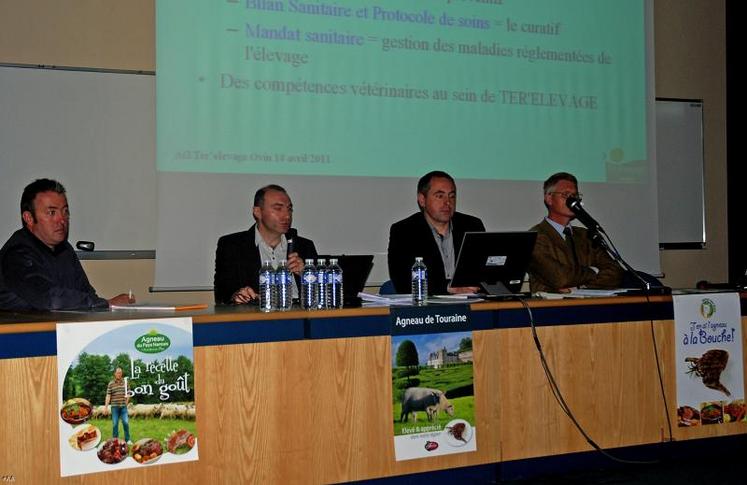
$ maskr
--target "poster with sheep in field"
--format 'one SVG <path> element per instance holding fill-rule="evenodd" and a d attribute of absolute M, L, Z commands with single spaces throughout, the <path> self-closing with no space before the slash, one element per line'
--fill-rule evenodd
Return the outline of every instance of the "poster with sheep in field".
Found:
<path fill-rule="evenodd" d="M 393 430 L 396 460 L 403 460 L 471 451 L 476 450 L 475 395 L 473 372 L 474 359 L 472 333 L 469 323 L 469 309 L 461 305 L 445 307 L 415 307 L 392 310 L 392 333 L 391 342 Z"/>
<path fill-rule="evenodd" d="M 61 476 L 65 476 L 197 460 L 197 408 L 195 404 L 192 323 L 190 318 L 169 318 L 169 319 L 96 322 L 57 325 L 59 407 L 55 410 L 59 424 Z"/>

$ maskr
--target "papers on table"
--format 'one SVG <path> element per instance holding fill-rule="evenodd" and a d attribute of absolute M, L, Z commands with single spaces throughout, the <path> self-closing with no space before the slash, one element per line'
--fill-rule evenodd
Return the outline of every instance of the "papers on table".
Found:
<path fill-rule="evenodd" d="M 114 304 L 110 306 L 111 310 L 154 311 L 176 311 L 199 310 L 206 309 L 208 305 L 206 304 L 182 304 L 178 305 L 158 303 L 134 303 L 132 304 L 124 304 L 118 305 Z"/>
<path fill-rule="evenodd" d="M 619 294 L 623 293 L 627 291 L 627 289 L 620 288 L 612 289 L 594 289 L 576 288 L 572 288 L 570 295 L 572 297 L 586 298 L 587 297 L 602 297 L 615 296 Z"/>
<path fill-rule="evenodd" d="M 467 293 L 463 294 L 459 294 L 437 295 L 432 296 L 428 298 L 428 303 L 446 304 L 465 303 L 471 303 L 475 302 L 484 301 L 484 298 L 477 294 L 473 293 Z"/>
<path fill-rule="evenodd" d="M 385 295 L 365 293 L 362 292 L 357 295 L 362 301 L 362 306 L 403 306 L 412 305 L 412 294 L 391 294 Z M 475 294 L 460 294 L 458 295 L 439 295 L 429 296 L 427 300 L 428 304 L 449 304 L 482 301 L 482 298 Z"/>
<path fill-rule="evenodd" d="M 412 305 L 412 294 L 389 294 L 383 295 L 360 292 L 358 296 L 362 301 L 362 306 L 383 306 L 406 305 Z"/>
<path fill-rule="evenodd" d="M 718 293 L 739 292 L 740 290 L 736 288 L 732 289 L 708 289 L 686 288 L 682 288 L 678 289 L 672 289 L 672 295 L 702 294 L 713 293 Z"/>
<path fill-rule="evenodd" d="M 573 289 L 568 293 L 537 292 L 537 296 L 546 299 L 580 298 L 592 298 L 616 296 L 624 294 L 631 289 L 626 288 L 604 289 L 571 288 Z"/>

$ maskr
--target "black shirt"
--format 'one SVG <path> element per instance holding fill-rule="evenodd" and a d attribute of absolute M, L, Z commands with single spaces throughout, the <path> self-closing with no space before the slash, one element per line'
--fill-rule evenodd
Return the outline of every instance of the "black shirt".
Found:
<path fill-rule="evenodd" d="M 16 311 L 33 310 L 83 310 L 108 307 L 108 302 L 98 296 L 90 284 L 74 250 L 70 244 L 66 241 L 51 249 L 25 227 L 15 232 L 0 250 L 0 309 Z"/>

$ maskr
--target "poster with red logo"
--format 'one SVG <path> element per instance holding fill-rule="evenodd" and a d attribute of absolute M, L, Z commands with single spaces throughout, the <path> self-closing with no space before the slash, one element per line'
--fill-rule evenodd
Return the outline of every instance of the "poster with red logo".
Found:
<path fill-rule="evenodd" d="M 67 476 L 153 466 L 198 460 L 197 413 L 194 398 L 193 336 L 191 318 L 149 319 L 57 324 L 58 406 L 54 411 L 58 420 L 61 476 Z"/>
<path fill-rule="evenodd" d="M 674 306 L 675 328 L 677 403 L 677 422 L 680 427 L 719 425 L 738 422 L 747 422 L 745 405 L 741 316 L 739 294 L 735 293 L 673 295 Z"/>

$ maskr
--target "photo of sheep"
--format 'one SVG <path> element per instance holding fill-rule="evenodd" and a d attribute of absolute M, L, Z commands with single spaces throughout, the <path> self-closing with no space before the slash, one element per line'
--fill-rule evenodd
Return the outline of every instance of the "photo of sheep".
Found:
<path fill-rule="evenodd" d="M 392 371 L 394 431 L 395 436 L 437 432 L 445 430 L 448 423 L 458 419 L 474 425 L 473 353 L 471 332 L 392 336 Z"/>

